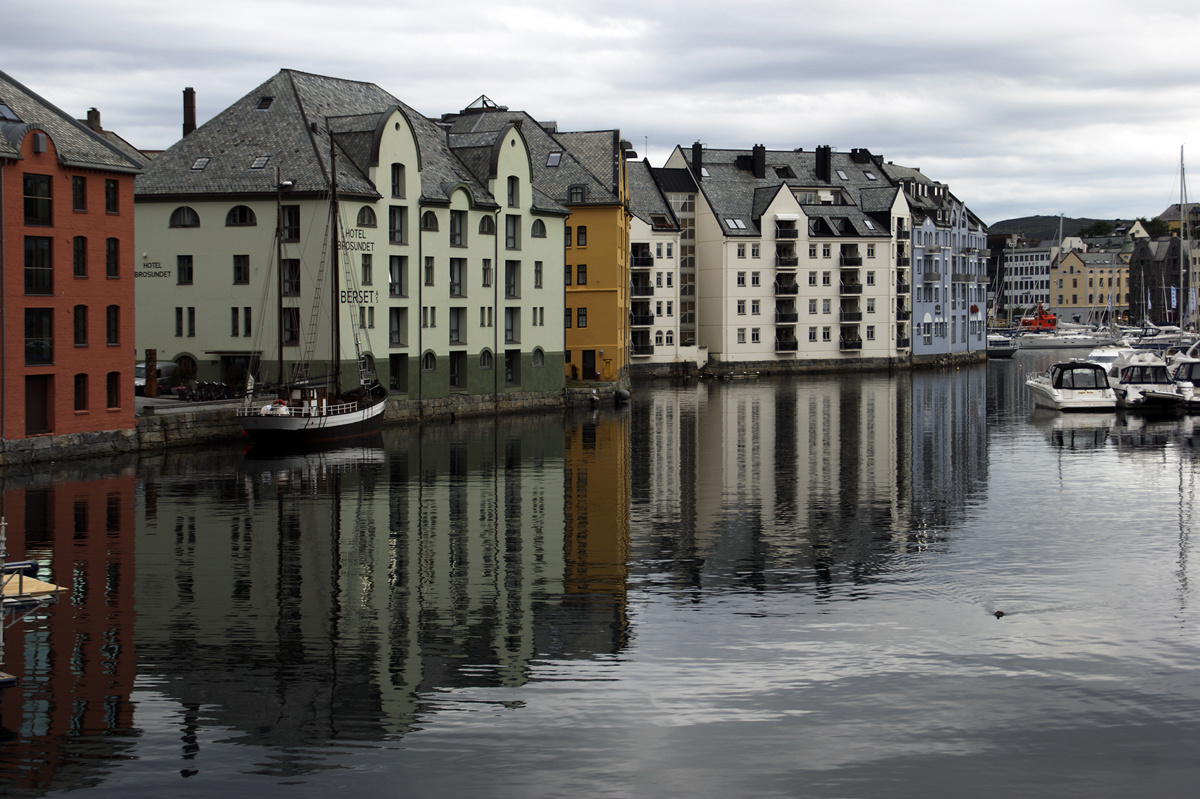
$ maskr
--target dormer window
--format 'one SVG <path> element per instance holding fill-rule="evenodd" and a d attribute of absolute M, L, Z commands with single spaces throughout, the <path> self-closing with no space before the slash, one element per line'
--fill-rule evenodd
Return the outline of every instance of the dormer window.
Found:
<path fill-rule="evenodd" d="M 568 190 L 568 202 L 573 203 L 583 203 L 586 199 L 586 188 L 581 185 L 570 186 Z"/>

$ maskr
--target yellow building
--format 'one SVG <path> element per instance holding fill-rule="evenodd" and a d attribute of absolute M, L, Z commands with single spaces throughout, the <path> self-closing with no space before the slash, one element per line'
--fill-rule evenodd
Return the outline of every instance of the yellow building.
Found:
<path fill-rule="evenodd" d="M 1092 253 L 1073 251 L 1058 259 L 1051 268 L 1050 278 L 1052 310 L 1057 313 L 1060 322 L 1107 322 L 1110 318 L 1109 307 L 1117 318 L 1123 318 L 1129 310 L 1129 270 L 1127 258 L 1116 252 L 1104 252 Z"/>

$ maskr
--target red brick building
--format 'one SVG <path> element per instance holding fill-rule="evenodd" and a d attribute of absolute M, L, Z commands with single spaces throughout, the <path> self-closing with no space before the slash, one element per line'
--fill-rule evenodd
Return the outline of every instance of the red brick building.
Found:
<path fill-rule="evenodd" d="M 75 434 L 101 434 L 133 428 L 134 306 L 134 177 L 141 167 L 136 159 L 0 71 L 0 445 L 0 463 L 25 459 L 18 454 L 32 450 L 31 440 Z"/>

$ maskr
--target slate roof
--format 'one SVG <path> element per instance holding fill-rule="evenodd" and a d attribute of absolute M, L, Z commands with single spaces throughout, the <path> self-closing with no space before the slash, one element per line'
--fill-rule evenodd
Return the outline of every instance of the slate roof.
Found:
<path fill-rule="evenodd" d="M 630 210 L 635 216 L 653 227 L 663 227 L 654 225 L 652 216 L 665 217 L 672 229 L 678 228 L 678 224 L 673 211 L 660 190 L 648 161 L 631 161 L 627 163 L 627 179 Z"/>
<path fill-rule="evenodd" d="M 477 148 L 484 142 L 493 143 L 496 134 L 512 123 L 518 124 L 529 148 L 534 188 L 557 203 L 567 207 L 582 205 L 607 205 L 621 202 L 611 187 L 611 176 L 601 179 L 588 166 L 598 167 L 599 161 L 595 151 L 598 137 L 559 140 L 565 134 L 552 134 L 527 113 L 499 107 L 480 112 L 443 115 L 442 121 L 448 133 L 449 144 L 456 153 L 460 148 Z M 584 186 L 586 199 L 581 203 L 568 203 L 568 191 L 573 186 Z M 562 153 L 557 166 L 547 166 L 552 152 Z M 584 142 L 584 152 L 577 157 L 570 144 Z M 490 168 L 472 156 L 472 169 Z M 475 171 L 476 177 L 487 180 L 486 172 Z"/>
<path fill-rule="evenodd" d="M 397 108 L 407 117 L 416 134 L 421 160 L 421 201 L 448 202 L 448 192 L 457 184 L 468 184 L 478 204 L 496 205 L 488 190 L 450 150 L 440 127 L 376 85 L 284 69 L 155 158 L 137 180 L 136 195 L 141 198 L 217 195 L 275 194 L 277 167 L 279 180 L 291 180 L 293 194 L 329 192 L 330 129 L 338 148 L 338 191 L 347 195 L 376 198 L 382 195 L 368 178 L 376 131 L 383 117 Z M 251 168 L 257 158 L 269 158 L 263 168 Z M 194 168 L 203 157 L 209 159 L 203 169 Z"/>
<path fill-rule="evenodd" d="M 860 153 L 831 152 L 831 168 L 828 182 L 817 177 L 817 152 L 767 150 L 765 176 L 757 179 L 749 166 L 752 150 L 710 149 L 702 150 L 702 166 L 709 175 L 698 180 L 700 188 L 727 237 L 761 237 L 760 222 L 762 213 L 783 184 L 792 189 L 842 189 L 854 205 L 804 205 L 804 211 L 811 217 L 848 219 L 851 227 L 843 235 L 890 237 L 890 221 L 871 217 L 879 214 L 880 198 L 873 190 L 895 187 L 872 155 L 863 159 Z M 689 165 L 694 169 L 692 149 L 680 147 L 680 151 Z M 732 219 L 740 220 L 747 227 L 739 229 L 728 222 Z M 870 191 L 864 208 L 863 191 Z M 869 217 L 874 227 L 866 225 Z"/>
<path fill-rule="evenodd" d="M 5 73 L 0 71 L 0 102 L 6 105 L 16 119 L 8 118 L 7 114 L 0 121 L 0 158 L 20 159 L 20 144 L 29 131 L 40 130 L 48 134 L 54 145 L 60 162 L 67 167 L 134 173 L 140 169 L 140 164 L 104 138 L 96 134 L 73 117 L 47 101 Z"/>

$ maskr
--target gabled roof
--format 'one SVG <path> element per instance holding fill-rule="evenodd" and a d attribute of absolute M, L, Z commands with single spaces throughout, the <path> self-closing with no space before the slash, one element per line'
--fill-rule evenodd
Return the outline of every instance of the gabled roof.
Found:
<path fill-rule="evenodd" d="M 627 166 L 627 178 L 630 210 L 637 218 L 657 229 L 678 229 L 678 221 L 655 179 L 654 171 L 647 160 L 642 161 L 628 161 Z M 666 225 L 656 224 L 655 217 L 666 221 Z"/>
<path fill-rule="evenodd" d="M 489 192 L 451 152 L 439 127 L 376 85 L 284 69 L 155 158 L 136 182 L 136 194 L 140 198 L 216 195 L 275 194 L 277 179 L 292 182 L 292 194 L 329 192 L 330 130 L 338 148 L 338 192 L 363 197 L 381 196 L 368 176 L 376 158 L 382 122 L 396 110 L 404 115 L 415 134 L 419 151 L 422 201 L 448 202 L 447 191 L 460 184 L 468 184 L 477 202 L 495 204 Z"/>
<path fill-rule="evenodd" d="M 29 132 L 39 130 L 45 132 L 53 142 L 59 161 L 65 166 L 70 167 L 132 173 L 140 169 L 140 163 L 69 115 L 5 73 L 0 71 L 0 102 L 6 110 L 0 110 L 0 159 L 20 159 L 20 143 Z"/>
<path fill-rule="evenodd" d="M 698 181 L 699 187 L 727 236 L 761 236 L 761 214 L 784 186 L 789 190 L 836 190 L 849 200 L 845 205 L 803 205 L 803 211 L 811 217 L 850 219 L 850 227 L 843 235 L 890 237 L 890 225 L 866 224 L 870 214 L 877 212 L 882 200 L 876 190 L 894 188 L 894 184 L 879 167 L 875 158 L 861 149 L 847 153 L 830 151 L 829 179 L 818 176 L 818 154 L 814 151 L 792 151 L 764 150 L 765 168 L 763 178 L 755 177 L 752 166 L 753 150 L 702 149 L 701 165 L 706 173 Z M 695 175 L 692 149 L 680 147 L 679 151 Z"/>
<path fill-rule="evenodd" d="M 615 134 L 611 131 L 594 133 L 579 137 L 568 134 L 568 140 L 559 140 L 565 134 L 553 134 L 524 111 L 510 111 L 501 106 L 491 109 L 444 115 L 442 119 L 452 150 L 473 149 L 494 142 L 496 133 L 513 123 L 519 125 L 530 151 L 533 187 L 558 203 L 568 206 L 613 204 L 621 202 L 611 187 L 611 176 L 599 177 L 589 167 L 600 168 L 600 159 L 597 153 L 598 133 Z M 584 188 L 584 202 L 569 202 L 569 190 L 576 185 Z M 475 170 L 481 162 L 476 156 L 467 156 Z M 577 156 L 571 145 L 583 147 L 583 152 Z M 476 177 L 487 179 L 477 170 Z M 553 153 L 559 154 L 555 160 L 550 157 Z"/>

